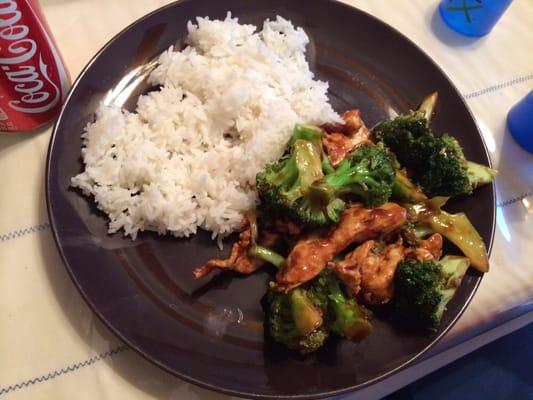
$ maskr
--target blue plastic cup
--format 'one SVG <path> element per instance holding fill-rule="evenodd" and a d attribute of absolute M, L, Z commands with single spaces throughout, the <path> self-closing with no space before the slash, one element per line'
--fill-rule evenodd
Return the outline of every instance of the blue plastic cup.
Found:
<path fill-rule="evenodd" d="M 508 129 L 515 140 L 519 145 L 529 152 L 533 153 L 533 90 L 514 106 L 508 113 L 507 122 Z"/>
<path fill-rule="evenodd" d="M 439 7 L 440 14 L 445 23 L 452 29 L 461 34 L 469 36 L 482 36 L 489 33 L 510 4 L 513 0 L 441 0 Z"/>

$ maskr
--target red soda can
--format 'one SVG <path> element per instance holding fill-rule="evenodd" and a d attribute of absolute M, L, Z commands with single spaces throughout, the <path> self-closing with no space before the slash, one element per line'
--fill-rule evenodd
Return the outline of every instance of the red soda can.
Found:
<path fill-rule="evenodd" d="M 0 133 L 31 131 L 44 125 L 55 119 L 59 113 L 70 84 L 70 80 L 60 55 L 53 40 L 43 15 L 36 0 L 0 0 Z"/>

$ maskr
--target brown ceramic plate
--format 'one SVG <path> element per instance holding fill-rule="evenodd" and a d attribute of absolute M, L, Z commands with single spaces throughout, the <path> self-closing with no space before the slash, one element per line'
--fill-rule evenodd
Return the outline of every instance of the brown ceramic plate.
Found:
<path fill-rule="evenodd" d="M 109 328 L 136 351 L 166 370 L 186 380 L 211 389 L 242 396 L 261 398 L 303 397 L 312 398 L 334 395 L 363 387 L 395 372 L 411 363 L 438 340 L 452 325 L 467 305 L 482 277 L 471 268 L 444 316 L 441 328 L 432 335 L 406 330 L 392 324 L 386 315 L 376 315 L 373 334 L 360 344 L 332 340 L 322 350 L 311 356 L 301 357 L 264 339 L 260 301 L 272 271 L 263 270 L 251 276 L 219 275 L 207 282 L 193 280 L 191 270 L 210 258 L 222 255 L 204 231 L 187 240 L 144 233 L 136 241 L 106 233 L 106 219 L 87 198 L 69 187 L 69 178 L 82 170 L 80 135 L 87 123 L 93 120 L 97 104 L 112 90 L 108 100 L 131 107 L 138 95 L 149 88 L 143 79 L 151 67 L 150 61 L 185 35 L 187 21 L 197 16 L 224 17 L 228 9 L 243 22 L 257 24 L 278 14 L 303 27 L 311 38 L 308 53 L 310 63 L 318 78 L 330 81 L 330 98 L 338 112 L 354 106 L 360 108 L 365 121 L 371 126 L 386 116 L 388 110 L 405 111 L 429 92 L 437 90 L 440 96 L 433 127 L 440 132 L 451 132 L 459 138 L 469 159 L 483 163 L 489 162 L 484 144 L 472 117 L 456 89 L 428 56 L 398 32 L 364 12 L 333 1 L 317 0 L 305 5 L 299 0 L 242 1 L 186 0 L 162 8 L 137 21 L 114 38 L 95 56 L 75 83 L 55 128 L 49 151 L 46 190 L 49 215 L 58 248 L 71 277 L 90 306 Z M 454 200 L 448 209 L 465 211 L 490 248 L 493 233 L 495 208 L 493 187 L 488 186 L 476 191 L 475 196 Z M 229 252 L 230 237 L 223 253 Z"/>

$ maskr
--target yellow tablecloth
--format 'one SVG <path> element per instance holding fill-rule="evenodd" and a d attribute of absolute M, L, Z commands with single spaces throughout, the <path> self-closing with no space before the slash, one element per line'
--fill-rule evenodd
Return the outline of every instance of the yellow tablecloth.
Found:
<path fill-rule="evenodd" d="M 2 191 L 0 197 L 0 311 L 2 319 L 0 334 L 0 397 L 8 399 L 198 399 L 225 399 L 229 398 L 190 385 L 163 372 L 131 351 L 109 332 L 90 311 L 72 284 L 58 256 L 47 219 L 44 194 L 45 162 L 51 127 L 40 132 L 22 135 L 0 136 L 0 175 Z M 346 2 L 371 13 L 397 28 L 421 47 L 442 67 L 464 96 L 482 131 L 495 166 L 500 172 L 497 182 L 498 195 L 497 228 L 491 260 L 491 271 L 484 279 L 470 306 L 453 329 L 424 362 L 349 398 L 377 398 L 398 388 L 494 338 L 533 320 L 533 223 L 533 156 L 519 148 L 506 131 L 505 120 L 508 109 L 533 87 L 533 0 L 519 0 L 514 2 L 491 34 L 479 40 L 463 37 L 447 30 L 436 13 L 437 0 L 350 0 Z M 86 63 L 111 37 L 136 19 L 168 2 L 163 0 L 42 0 L 43 9 L 73 78 L 77 76 Z M 301 5 L 312 8 L 312 0 Z"/>

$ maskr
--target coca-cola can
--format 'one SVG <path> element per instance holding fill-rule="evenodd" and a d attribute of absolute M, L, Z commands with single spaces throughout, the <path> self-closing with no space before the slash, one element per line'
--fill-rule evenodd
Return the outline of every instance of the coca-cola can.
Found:
<path fill-rule="evenodd" d="M 61 57 L 53 40 L 40 8 L 36 0 L 0 0 L 0 133 L 27 132 L 40 127 L 54 120 L 59 113 L 70 84 L 70 80 Z"/>

